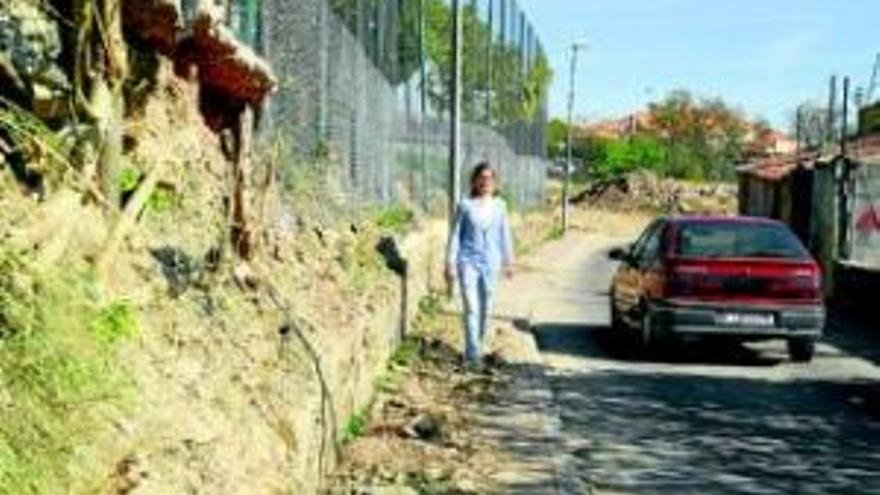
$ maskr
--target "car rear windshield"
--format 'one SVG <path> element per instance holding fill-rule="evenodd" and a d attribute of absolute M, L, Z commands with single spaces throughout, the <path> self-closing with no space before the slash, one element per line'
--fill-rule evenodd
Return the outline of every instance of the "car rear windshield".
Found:
<path fill-rule="evenodd" d="M 808 253 L 801 243 L 786 226 L 771 224 L 738 223 L 708 223 L 685 224 L 681 227 L 677 239 L 676 254 L 685 257 L 698 257 L 719 258 L 724 257 L 745 258 L 803 259 L 808 257 Z"/>

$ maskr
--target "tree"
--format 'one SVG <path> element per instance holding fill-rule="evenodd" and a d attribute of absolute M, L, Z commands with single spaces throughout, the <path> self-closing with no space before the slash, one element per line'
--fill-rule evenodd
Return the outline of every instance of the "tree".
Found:
<path fill-rule="evenodd" d="M 461 7 L 463 37 L 462 66 L 462 107 L 464 120 L 474 122 L 487 120 L 486 109 L 490 108 L 493 124 L 503 125 L 535 118 L 545 101 L 552 74 L 547 57 L 541 52 L 535 53 L 526 67 L 524 63 L 524 55 L 519 48 L 499 41 L 493 33 L 492 27 L 480 17 L 476 3 L 470 2 Z M 399 84 L 410 79 L 419 70 L 421 59 L 420 14 L 424 16 L 424 47 L 428 66 L 427 97 L 436 114 L 442 114 L 448 111 L 450 104 L 450 80 L 452 73 L 452 12 L 447 0 L 423 0 L 424 13 L 419 12 L 419 2 L 399 0 L 393 3 L 396 7 L 395 16 L 397 25 L 395 55 L 390 66 L 379 65 L 392 84 Z M 388 10 L 381 7 L 389 0 L 330 0 L 330 7 L 356 36 L 364 36 L 367 24 L 365 17 L 371 19 Z M 494 77 L 490 77 L 490 66 Z"/>
<path fill-rule="evenodd" d="M 544 54 L 540 53 L 526 74 L 525 80 L 522 87 L 521 108 L 521 112 L 519 116 L 522 120 L 531 120 L 535 118 L 540 109 L 542 103 L 546 101 L 549 85 L 552 79 L 553 74 L 548 62 Z"/>
<path fill-rule="evenodd" d="M 647 119 L 642 120 L 636 132 L 617 138 L 603 138 L 586 134 L 579 128 L 573 129 L 572 156 L 586 165 L 584 176 L 606 180 L 640 169 L 647 169 L 662 175 L 688 179 L 729 180 L 734 177 L 735 166 L 752 156 L 750 133 L 754 133 L 759 139 L 775 138 L 773 131 L 765 121 L 750 123 L 741 112 L 719 98 L 697 99 L 688 91 L 678 90 L 649 105 Z M 548 157 L 558 158 L 566 154 L 567 123 L 559 119 L 552 119 L 546 127 Z M 761 152 L 765 152 L 769 145 L 762 145 Z"/>
<path fill-rule="evenodd" d="M 565 156 L 566 152 L 568 124 L 561 119 L 555 118 L 547 122 L 545 133 L 547 146 L 546 155 L 551 158 L 556 158 Z"/>
<path fill-rule="evenodd" d="M 595 163 L 593 174 L 604 179 L 623 175 L 639 169 L 655 171 L 661 171 L 665 158 L 663 146 L 659 139 L 653 136 L 643 134 L 635 136 L 631 139 L 609 141 L 604 144 L 605 148 L 603 160 Z"/>
<path fill-rule="evenodd" d="M 826 143 L 829 135 L 833 135 L 828 118 L 828 111 L 824 106 L 808 101 L 800 104 L 792 113 L 790 118 L 792 131 L 795 135 L 799 136 L 802 146 L 807 149 L 818 149 Z"/>
<path fill-rule="evenodd" d="M 718 180 L 731 177 L 733 165 L 742 161 L 745 155 L 745 140 L 750 126 L 740 111 L 732 108 L 719 98 L 697 100 L 689 91 L 676 90 L 659 102 L 648 105 L 654 134 L 664 142 L 667 148 L 667 162 L 664 169 L 673 176 Z"/>

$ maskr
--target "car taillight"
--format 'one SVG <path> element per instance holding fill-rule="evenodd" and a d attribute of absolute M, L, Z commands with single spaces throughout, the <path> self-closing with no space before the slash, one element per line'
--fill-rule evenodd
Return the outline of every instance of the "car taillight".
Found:
<path fill-rule="evenodd" d="M 811 300 L 821 299 L 822 295 L 821 286 L 821 280 L 817 273 L 810 273 L 812 274 L 794 276 L 775 280 L 770 284 L 768 292 L 772 295 L 789 298 Z"/>
<path fill-rule="evenodd" d="M 703 266 L 673 266 L 668 270 L 666 278 L 665 296 L 670 297 L 698 295 L 712 287 L 712 279 L 708 274 L 708 269 Z"/>
<path fill-rule="evenodd" d="M 809 267 L 774 266 L 733 266 L 728 262 L 727 266 L 721 267 L 708 264 L 673 264 L 667 268 L 664 289 L 664 297 L 695 297 L 726 298 L 724 297 L 812 301 L 820 300 L 822 296 L 821 279 L 818 269 Z"/>

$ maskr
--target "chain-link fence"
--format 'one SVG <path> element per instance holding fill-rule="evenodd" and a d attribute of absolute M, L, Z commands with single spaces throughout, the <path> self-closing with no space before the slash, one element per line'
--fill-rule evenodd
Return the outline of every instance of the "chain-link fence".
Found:
<path fill-rule="evenodd" d="M 280 82 L 278 90 L 265 107 L 261 121 L 261 136 L 282 151 L 283 174 L 297 176 L 298 169 L 322 164 L 346 204 L 356 206 L 407 200 L 430 209 L 447 198 L 449 134 L 449 82 L 451 62 L 451 9 L 446 0 L 233 0 L 230 7 L 230 25 L 242 40 L 253 45 L 270 61 Z M 516 207 L 532 207 L 543 202 L 546 170 L 543 131 L 546 118 L 546 91 L 550 70 L 533 30 L 513 0 L 465 0 L 463 10 L 463 86 L 462 176 L 478 161 L 487 160 L 499 168 L 504 196 Z"/>

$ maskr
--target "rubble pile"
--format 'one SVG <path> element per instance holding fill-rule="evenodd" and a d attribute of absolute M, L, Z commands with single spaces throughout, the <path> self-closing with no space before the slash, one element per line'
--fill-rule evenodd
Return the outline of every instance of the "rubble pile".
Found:
<path fill-rule="evenodd" d="M 737 210 L 737 186 L 731 183 L 707 183 L 688 182 L 659 177 L 650 171 L 637 171 L 615 179 L 595 182 L 572 199 L 573 203 L 591 207 L 599 207 L 622 211 L 649 210 L 673 214 L 734 214 Z"/>

